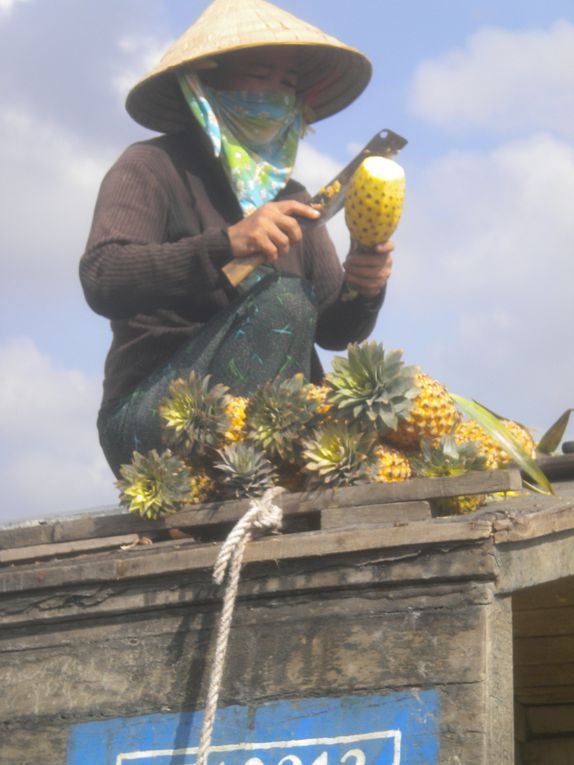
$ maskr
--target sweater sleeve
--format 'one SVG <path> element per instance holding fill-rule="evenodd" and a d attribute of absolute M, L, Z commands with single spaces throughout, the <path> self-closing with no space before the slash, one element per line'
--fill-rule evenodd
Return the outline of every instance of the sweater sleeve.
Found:
<path fill-rule="evenodd" d="M 306 238 L 306 257 L 311 280 L 313 282 L 319 305 L 319 314 L 315 341 L 323 348 L 329 350 L 343 350 L 351 342 L 359 342 L 368 337 L 374 329 L 379 312 L 384 300 L 385 290 L 374 298 L 366 298 L 359 296 L 352 300 L 345 300 L 344 273 L 333 243 L 324 225 L 310 230 Z"/>
<path fill-rule="evenodd" d="M 139 314 L 188 304 L 203 313 L 214 313 L 229 304 L 229 292 L 220 268 L 233 257 L 225 226 L 208 228 L 195 235 L 169 241 L 170 198 L 162 174 L 128 152 L 111 169 L 102 182 L 86 249 L 80 263 L 80 276 L 87 302 L 94 311 L 111 319 L 123 319 Z"/>

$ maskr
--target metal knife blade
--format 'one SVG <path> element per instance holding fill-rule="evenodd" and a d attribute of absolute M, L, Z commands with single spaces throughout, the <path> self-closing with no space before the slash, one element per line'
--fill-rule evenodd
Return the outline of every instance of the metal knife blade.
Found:
<path fill-rule="evenodd" d="M 347 188 L 355 172 L 364 159 L 370 156 L 380 156 L 389 158 L 395 155 L 407 144 L 407 140 L 391 130 L 385 129 L 375 135 L 363 149 L 353 158 L 333 180 L 312 197 L 308 204 L 321 211 L 321 217 L 315 220 L 306 219 L 300 220 L 300 225 L 305 229 L 324 224 L 334 216 L 344 205 Z"/>
<path fill-rule="evenodd" d="M 308 204 L 321 211 L 321 216 L 315 220 L 298 218 L 301 228 L 306 229 L 325 224 L 329 220 L 344 206 L 346 190 L 355 171 L 366 157 L 373 156 L 393 157 L 407 144 L 407 140 L 398 134 L 388 129 L 383 129 L 373 137 L 359 153 L 346 165 L 336 177 L 309 200 Z M 264 262 L 265 258 L 261 254 L 234 259 L 222 268 L 231 285 L 236 286 L 260 265 Z"/>

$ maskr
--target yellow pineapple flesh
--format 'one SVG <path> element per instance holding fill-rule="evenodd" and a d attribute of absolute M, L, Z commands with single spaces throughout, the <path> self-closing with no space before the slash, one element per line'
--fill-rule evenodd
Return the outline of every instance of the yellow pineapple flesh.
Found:
<path fill-rule="evenodd" d="M 361 247 L 370 248 L 389 239 L 399 222 L 401 215 L 405 191 L 405 176 L 403 168 L 393 160 L 378 156 L 372 156 L 365 159 L 354 174 L 347 190 L 345 201 L 345 219 L 352 237 Z"/>

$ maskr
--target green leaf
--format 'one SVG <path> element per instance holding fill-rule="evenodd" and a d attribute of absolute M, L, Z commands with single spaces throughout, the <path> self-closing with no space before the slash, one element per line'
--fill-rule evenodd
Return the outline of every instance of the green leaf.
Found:
<path fill-rule="evenodd" d="M 567 409 L 546 432 L 542 437 L 537 445 L 537 451 L 546 455 L 550 455 L 557 449 L 560 444 L 569 421 L 570 414 L 574 409 Z"/>
<path fill-rule="evenodd" d="M 529 456 L 498 418 L 478 403 L 464 398 L 455 394 L 451 394 L 453 399 L 466 415 L 477 421 L 486 432 L 499 443 L 502 448 L 508 453 L 520 470 L 528 475 L 548 494 L 555 493 L 550 483 L 536 461 Z"/>

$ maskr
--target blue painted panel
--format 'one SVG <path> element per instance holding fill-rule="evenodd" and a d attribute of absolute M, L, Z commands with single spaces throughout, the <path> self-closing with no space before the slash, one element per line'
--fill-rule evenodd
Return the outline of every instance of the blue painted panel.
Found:
<path fill-rule="evenodd" d="M 431 690 L 417 693 L 296 700 L 268 703 L 255 708 L 235 706 L 218 710 L 208 765 L 435 765 L 438 761 L 438 731 L 440 711 L 437 691 Z M 194 763 L 203 716 L 201 712 L 182 714 L 163 714 L 82 724 L 73 728 L 70 737 L 67 765 L 190 765 Z"/>

